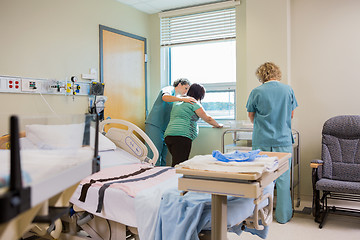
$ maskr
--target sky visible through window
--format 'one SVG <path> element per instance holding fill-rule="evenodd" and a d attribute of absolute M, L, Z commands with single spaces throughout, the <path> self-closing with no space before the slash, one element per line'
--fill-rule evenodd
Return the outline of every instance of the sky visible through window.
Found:
<path fill-rule="evenodd" d="M 198 83 L 203 84 L 212 83 L 236 82 L 236 60 L 235 41 L 223 41 L 219 42 L 205 43 L 189 45 L 182 45 L 171 47 L 171 80 L 174 81 L 179 78 L 183 77 L 189 79 L 191 83 Z M 217 118 L 230 119 L 235 118 L 234 113 L 235 97 L 234 92 L 225 91 L 217 92 L 207 92 L 203 101 L 204 109 L 210 114 Z"/>
<path fill-rule="evenodd" d="M 191 82 L 198 83 L 208 83 L 231 82 L 236 82 L 235 66 L 236 65 L 235 50 L 235 41 L 225 41 L 223 42 L 218 42 L 189 45 L 182 45 L 171 48 L 171 76 L 173 81 L 180 77 L 187 77 Z"/>

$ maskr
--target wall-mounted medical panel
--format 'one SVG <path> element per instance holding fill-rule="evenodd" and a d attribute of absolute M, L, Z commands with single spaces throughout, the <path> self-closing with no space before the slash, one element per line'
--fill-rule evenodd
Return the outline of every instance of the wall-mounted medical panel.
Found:
<path fill-rule="evenodd" d="M 30 78 L 7 76 L 0 76 L 0 93 L 14 93 L 37 94 L 45 94 L 68 95 L 89 95 L 90 91 L 90 82 L 74 82 L 66 80 L 65 81 L 61 81 L 50 79 L 42 79 Z"/>

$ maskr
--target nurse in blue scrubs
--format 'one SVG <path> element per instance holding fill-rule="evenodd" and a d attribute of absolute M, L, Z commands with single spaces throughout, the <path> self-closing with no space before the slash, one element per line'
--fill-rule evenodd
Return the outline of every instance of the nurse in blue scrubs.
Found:
<path fill-rule="evenodd" d="M 190 87 L 190 81 L 185 78 L 180 78 L 175 81 L 172 86 L 168 86 L 163 88 L 160 92 L 145 122 L 145 132 L 150 138 L 153 142 L 157 149 L 159 153 L 159 158 L 155 166 L 166 166 L 166 157 L 168 149 L 164 141 L 164 133 L 166 129 L 170 119 L 170 115 L 172 108 L 173 102 L 180 101 L 191 103 L 196 102 L 195 98 L 186 96 L 186 94 Z M 154 153 L 148 148 L 149 152 L 147 157 L 152 158 Z"/>
<path fill-rule="evenodd" d="M 250 120 L 254 125 L 252 139 L 252 150 L 259 149 L 263 151 L 276 152 L 285 152 L 292 153 L 292 145 L 294 141 L 291 130 L 291 122 L 294 113 L 294 109 L 298 106 L 293 89 L 288 85 L 279 82 L 281 79 L 281 72 L 278 66 L 271 62 L 266 62 L 257 69 L 256 75 L 262 84 L 251 91 L 246 106 Z M 275 215 L 277 222 L 282 223 L 288 222 L 292 217 L 292 203 L 290 191 L 290 168 L 276 180 L 276 187 L 277 195 Z M 289 167 L 292 161 L 289 158 Z"/>

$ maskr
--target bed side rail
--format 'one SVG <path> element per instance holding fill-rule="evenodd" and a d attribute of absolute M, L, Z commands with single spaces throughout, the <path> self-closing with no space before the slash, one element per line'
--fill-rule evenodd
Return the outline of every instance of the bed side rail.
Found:
<path fill-rule="evenodd" d="M 134 124 L 124 120 L 116 119 L 108 119 L 101 122 L 99 127 L 101 132 L 103 133 L 119 147 L 123 149 L 138 158 L 142 161 L 148 162 L 154 165 L 158 159 L 159 154 L 155 146 L 151 140 L 146 134 L 146 133 Z M 143 138 L 143 139 L 153 152 L 153 158 L 151 159 L 147 158 L 148 150 L 146 146 L 134 133 L 136 133 Z M 105 126 L 109 124 L 119 124 L 123 126 L 127 127 L 127 130 L 119 128 L 112 127 L 105 132 Z"/>
<path fill-rule="evenodd" d="M 254 210 L 253 215 L 245 220 L 244 223 L 248 228 L 253 228 L 257 230 L 263 230 L 264 226 L 268 226 L 272 221 L 273 217 L 273 197 L 270 193 L 266 193 L 266 194 L 254 200 L 255 207 Z M 263 201 L 267 201 L 267 202 L 266 206 L 260 207 L 260 205 Z M 259 220 L 261 220 L 261 225 L 259 224 Z"/>

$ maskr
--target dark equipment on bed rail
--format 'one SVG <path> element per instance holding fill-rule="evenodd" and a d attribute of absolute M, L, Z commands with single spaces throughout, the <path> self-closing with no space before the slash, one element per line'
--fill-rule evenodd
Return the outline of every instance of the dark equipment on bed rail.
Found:
<path fill-rule="evenodd" d="M 2 213 L 0 216 L 0 223 L 3 223 L 15 217 L 21 213 L 31 208 L 31 196 L 30 198 L 31 191 L 30 187 L 22 187 L 22 178 L 20 156 L 19 133 L 18 120 L 18 116 L 11 116 L 10 121 L 10 158 L 11 162 L 10 169 L 10 181 L 9 190 L 0 197 L 0 210 Z"/>
<path fill-rule="evenodd" d="M 96 121 L 95 140 L 94 153 L 93 164 L 92 173 L 94 173 L 100 171 L 100 157 L 98 153 L 99 137 L 99 116 L 100 115 L 96 114 Z"/>

